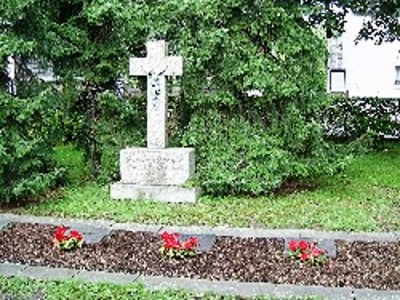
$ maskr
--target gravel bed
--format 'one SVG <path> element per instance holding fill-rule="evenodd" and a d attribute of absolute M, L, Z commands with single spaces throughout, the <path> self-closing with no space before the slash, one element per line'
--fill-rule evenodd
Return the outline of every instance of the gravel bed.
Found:
<path fill-rule="evenodd" d="M 400 242 L 349 242 L 336 240 L 337 258 L 329 258 L 329 262 L 322 267 L 310 267 L 302 266 L 284 255 L 284 239 L 217 237 L 214 245 L 210 251 L 185 260 L 170 259 L 162 255 L 159 250 L 162 244 L 161 236 L 148 232 L 113 231 L 98 244 L 92 244 L 71 252 L 62 252 L 54 249 L 52 243 L 55 226 L 39 224 L 16 223 L 6 229 L 0 230 L 0 262 L 8 262 L 92 270 L 102 270 L 113 272 L 141 273 L 147 275 L 158 275 L 174 277 L 187 277 L 200 279 L 241 281 L 250 282 L 267 282 L 278 284 L 317 285 L 335 287 L 368 288 L 383 290 L 400 290 Z"/>

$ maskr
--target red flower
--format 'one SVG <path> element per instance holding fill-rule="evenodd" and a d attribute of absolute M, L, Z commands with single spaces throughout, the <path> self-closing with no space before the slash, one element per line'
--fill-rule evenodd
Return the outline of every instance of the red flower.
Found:
<path fill-rule="evenodd" d="M 171 240 L 171 241 L 166 242 L 164 246 L 166 250 L 171 249 L 179 250 L 183 247 L 182 246 L 180 242 L 175 240 Z"/>
<path fill-rule="evenodd" d="M 73 230 L 70 233 L 70 238 L 75 238 L 79 241 L 83 239 L 83 237 L 81 233 L 77 231 Z"/>
<path fill-rule="evenodd" d="M 313 247 L 311 250 L 311 256 L 316 257 L 320 256 L 320 255 L 324 254 L 324 251 L 323 251 L 316 247 Z"/>
<path fill-rule="evenodd" d="M 303 261 L 307 261 L 309 258 L 309 254 L 305 252 L 301 253 L 300 259 Z"/>
<path fill-rule="evenodd" d="M 319 244 L 316 241 L 311 243 L 307 241 L 303 240 L 295 241 L 293 240 L 288 242 L 288 248 L 290 249 L 289 254 L 291 257 L 301 261 L 310 265 L 324 264 L 328 259 L 326 255 L 327 251 L 320 249 L 317 245 Z"/>
<path fill-rule="evenodd" d="M 161 236 L 164 241 L 169 240 L 171 238 L 172 234 L 169 234 L 169 233 L 165 231 L 166 232 L 163 232 Z"/>
<path fill-rule="evenodd" d="M 185 250 L 189 251 L 194 250 L 199 246 L 199 243 L 198 238 L 192 237 L 188 239 L 184 242 L 184 246 Z"/>
<path fill-rule="evenodd" d="M 181 243 L 179 240 L 179 234 L 175 233 L 171 234 L 167 232 L 162 232 L 161 236 L 164 242 L 164 246 L 160 250 L 171 257 L 180 257 L 182 258 L 188 255 L 193 255 L 197 253 L 197 247 L 199 246 L 199 242 L 197 238 L 191 237 L 187 239 Z"/>
<path fill-rule="evenodd" d="M 164 241 L 164 246 L 165 250 L 173 249 L 178 250 L 180 250 L 182 247 L 181 243 L 179 241 L 179 236 L 177 233 L 173 234 L 169 234 L 168 232 L 164 232 L 161 236 Z"/>
<path fill-rule="evenodd" d="M 310 243 L 306 241 L 303 241 L 303 240 L 299 242 L 299 247 L 302 251 L 306 250 L 310 248 Z"/>
<path fill-rule="evenodd" d="M 294 252 L 297 251 L 298 247 L 299 249 L 299 242 L 294 240 L 290 241 L 289 241 L 288 245 L 290 250 Z"/>
<path fill-rule="evenodd" d="M 59 226 L 56 230 L 55 235 L 55 239 L 60 242 L 63 241 L 67 240 L 68 238 L 65 234 L 68 228 L 69 227 L 63 226 Z"/>

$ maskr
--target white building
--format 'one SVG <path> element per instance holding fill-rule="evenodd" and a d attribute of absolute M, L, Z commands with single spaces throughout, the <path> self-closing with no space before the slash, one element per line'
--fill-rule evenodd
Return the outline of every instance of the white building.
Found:
<path fill-rule="evenodd" d="M 330 41 L 330 54 L 329 67 L 328 90 L 331 92 L 342 92 L 346 93 L 351 97 L 368 97 L 391 98 L 400 98 L 400 42 L 384 43 L 380 45 L 375 45 L 373 41 L 361 41 L 357 44 L 354 43 L 359 31 L 362 27 L 365 17 L 350 14 L 346 17 L 345 32 L 340 38 Z"/>

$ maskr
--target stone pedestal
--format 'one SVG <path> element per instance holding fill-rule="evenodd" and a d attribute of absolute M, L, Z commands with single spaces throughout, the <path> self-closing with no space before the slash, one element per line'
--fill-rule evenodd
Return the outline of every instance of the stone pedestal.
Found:
<path fill-rule="evenodd" d="M 120 168 L 121 180 L 111 186 L 111 198 L 116 199 L 149 200 L 168 202 L 195 202 L 198 198 L 200 194 L 199 188 L 190 188 L 183 186 L 187 181 L 193 178 L 195 171 L 195 150 L 192 148 L 169 148 L 161 149 L 139 148 L 128 148 L 120 151 Z"/>

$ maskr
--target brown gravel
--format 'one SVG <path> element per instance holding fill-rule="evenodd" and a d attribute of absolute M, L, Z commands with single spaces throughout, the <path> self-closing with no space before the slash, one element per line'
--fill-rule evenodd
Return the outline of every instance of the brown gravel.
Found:
<path fill-rule="evenodd" d="M 400 290 L 400 242 L 383 243 L 379 242 L 354 242 L 336 241 L 337 249 L 337 257 L 322 267 L 302 267 L 296 262 L 283 255 L 284 243 L 283 239 L 218 237 L 211 251 L 186 260 L 169 259 L 161 254 L 159 250 L 162 243 L 160 236 L 152 233 L 144 232 L 114 231 L 99 244 L 87 246 L 71 252 L 61 252 L 53 248 L 52 241 L 55 226 L 17 223 L 6 229 L 0 231 L 0 261 L 19 262 L 31 265 L 46 265 L 56 267 L 66 267 L 91 270 L 102 270 L 135 273 L 139 272 L 149 275 L 180 276 L 216 280 L 226 280 L 331 286 L 335 287 L 370 288 L 384 290 Z"/>

